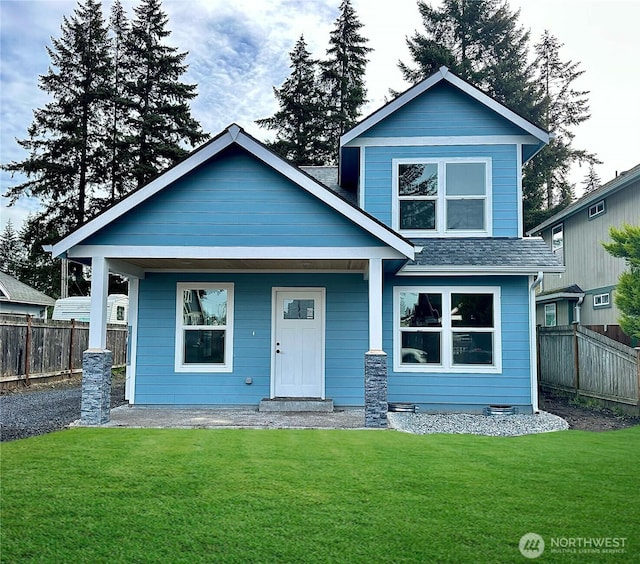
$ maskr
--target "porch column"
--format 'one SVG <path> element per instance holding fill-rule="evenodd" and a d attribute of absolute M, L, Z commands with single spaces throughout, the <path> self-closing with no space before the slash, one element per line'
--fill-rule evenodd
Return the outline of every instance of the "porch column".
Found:
<path fill-rule="evenodd" d="M 85 425 L 98 425 L 107 423 L 110 419 L 111 372 L 112 364 L 112 352 L 106 349 L 107 321 L 107 305 L 109 266 L 107 260 L 101 257 L 93 257 L 92 262 L 91 293 L 91 304 L 89 334 L 89 348 L 83 354 L 82 400 L 81 405 L 81 422 Z"/>
<path fill-rule="evenodd" d="M 365 426 L 375 428 L 387 428 L 387 355 L 382 349 L 382 296 L 383 278 L 382 259 L 370 259 L 368 275 L 369 295 L 369 350 L 365 355 Z"/>

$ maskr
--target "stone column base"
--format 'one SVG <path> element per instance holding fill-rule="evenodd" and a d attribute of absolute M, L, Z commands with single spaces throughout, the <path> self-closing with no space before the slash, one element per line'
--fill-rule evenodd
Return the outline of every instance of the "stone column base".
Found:
<path fill-rule="evenodd" d="M 387 354 L 381 351 L 369 352 L 365 354 L 365 427 L 374 428 L 387 428 L 387 413 L 388 409 L 387 396 Z"/>
<path fill-rule="evenodd" d="M 109 422 L 110 418 L 111 374 L 113 356 L 111 351 L 99 349 L 89 349 L 83 353 L 82 397 L 81 408 L 81 424 L 86 425 L 101 425 Z"/>

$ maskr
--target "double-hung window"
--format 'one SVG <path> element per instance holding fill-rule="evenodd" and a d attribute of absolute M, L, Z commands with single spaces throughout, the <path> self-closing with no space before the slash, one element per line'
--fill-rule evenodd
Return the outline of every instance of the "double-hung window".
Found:
<path fill-rule="evenodd" d="M 500 295 L 499 287 L 459 287 L 450 288 L 428 287 L 395 287 L 394 292 L 394 372 L 458 372 L 497 373 L 501 371 Z"/>
<path fill-rule="evenodd" d="M 459 236 L 478 235 L 490 235 L 491 215 L 491 158 L 457 158 L 455 159 L 394 159 L 393 164 L 396 195 L 394 199 L 394 228 L 406 235 L 420 236 L 439 235 L 455 235 Z"/>
<path fill-rule="evenodd" d="M 226 283 L 178 283 L 176 301 L 176 330 L 175 371 L 180 372 L 231 372 L 233 355 L 233 329 L 234 285 Z"/>

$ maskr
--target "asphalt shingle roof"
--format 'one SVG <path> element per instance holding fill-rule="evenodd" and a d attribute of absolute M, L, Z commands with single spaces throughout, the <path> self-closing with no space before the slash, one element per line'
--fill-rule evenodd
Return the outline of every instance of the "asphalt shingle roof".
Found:
<path fill-rule="evenodd" d="M 343 189 L 338 183 L 338 176 L 339 174 L 337 166 L 300 166 L 299 168 L 311 176 L 316 180 L 324 185 L 332 191 L 339 195 L 351 203 L 355 204 L 357 201 L 356 193 Z"/>
<path fill-rule="evenodd" d="M 0 271 L 0 300 L 17 303 L 51 306 L 55 305 L 55 300 L 44 294 L 19 281 L 6 273 Z"/>
<path fill-rule="evenodd" d="M 416 258 L 408 265 L 438 267 L 462 267 L 511 268 L 518 270 L 544 271 L 548 269 L 557 270 L 563 267 L 561 260 L 556 256 L 541 238 L 431 238 L 427 239 L 412 239 L 413 244 L 423 249 L 416 253 Z"/>

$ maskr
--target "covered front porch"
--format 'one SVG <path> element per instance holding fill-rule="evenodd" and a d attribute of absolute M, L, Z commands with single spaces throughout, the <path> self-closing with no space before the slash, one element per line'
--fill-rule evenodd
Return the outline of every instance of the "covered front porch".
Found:
<path fill-rule="evenodd" d="M 109 421 L 108 386 L 110 371 L 110 353 L 106 349 L 106 303 L 109 272 L 128 276 L 130 307 L 126 397 L 132 405 L 181 407 L 191 406 L 255 408 L 262 400 L 280 397 L 314 397 L 320 400 L 331 399 L 338 409 L 364 408 L 364 424 L 368 427 L 386 427 L 387 399 L 387 356 L 382 347 L 382 289 L 384 272 L 403 263 L 396 254 L 385 250 L 386 257 L 367 258 L 360 256 L 331 258 L 278 259 L 189 258 L 185 259 L 92 257 L 92 305 L 89 348 L 84 357 L 82 424 L 104 424 Z M 223 325 L 211 328 L 218 333 L 224 329 L 223 341 L 228 350 L 222 361 L 211 367 L 180 365 L 180 331 L 190 335 L 191 327 L 180 327 L 185 289 L 224 288 L 231 299 L 225 306 L 228 317 Z M 298 377 L 309 372 L 308 357 L 318 372 L 317 388 L 304 387 L 313 384 Z M 283 389 L 282 377 L 288 366 L 281 359 L 295 357 L 287 370 L 294 376 Z M 302 354 L 291 354 L 301 347 L 305 350 Z"/>

